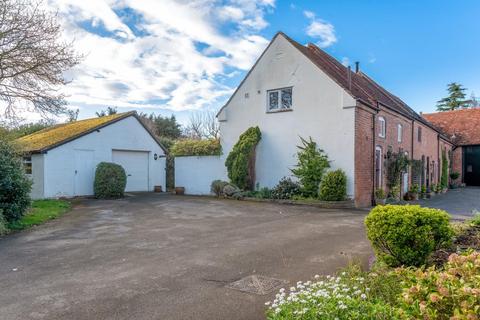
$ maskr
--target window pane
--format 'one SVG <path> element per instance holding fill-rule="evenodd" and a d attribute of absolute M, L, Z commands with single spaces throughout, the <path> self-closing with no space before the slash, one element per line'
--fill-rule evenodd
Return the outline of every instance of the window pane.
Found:
<path fill-rule="evenodd" d="M 292 89 L 290 88 L 286 88 L 281 90 L 281 95 L 282 103 L 281 107 L 284 109 L 290 109 L 292 106 Z"/>
<path fill-rule="evenodd" d="M 278 107 L 278 100 L 279 100 L 278 96 L 279 92 L 277 91 L 273 91 L 269 92 L 269 108 L 270 110 L 279 108 Z"/>

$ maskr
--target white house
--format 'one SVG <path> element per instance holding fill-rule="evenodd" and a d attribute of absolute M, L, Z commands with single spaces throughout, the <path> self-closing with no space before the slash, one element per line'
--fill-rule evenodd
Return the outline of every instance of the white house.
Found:
<path fill-rule="evenodd" d="M 24 146 L 27 153 L 24 159 L 26 171 L 33 181 L 32 199 L 46 198 L 84 196 L 93 194 L 94 175 L 97 164 L 101 162 L 112 162 L 120 164 L 125 169 L 127 176 L 126 191 L 153 191 L 155 186 L 161 186 L 165 191 L 165 151 L 158 140 L 140 120 L 134 111 L 114 115 L 72 122 L 67 124 L 61 124 L 18 139 Z"/>
<path fill-rule="evenodd" d="M 328 154 L 333 168 L 341 168 L 346 172 L 348 179 L 347 193 L 352 197 L 354 196 L 354 166 L 355 110 L 356 100 L 328 75 L 319 68 L 283 34 L 279 32 L 257 61 L 230 99 L 218 114 L 223 152 L 226 156 L 238 140 L 239 135 L 252 126 L 259 126 L 262 134 L 262 139 L 257 147 L 256 162 L 256 179 L 259 186 L 274 187 L 283 176 L 292 176 L 290 169 L 294 167 L 297 161 L 296 155 L 301 137 L 308 139 L 310 137 Z"/>

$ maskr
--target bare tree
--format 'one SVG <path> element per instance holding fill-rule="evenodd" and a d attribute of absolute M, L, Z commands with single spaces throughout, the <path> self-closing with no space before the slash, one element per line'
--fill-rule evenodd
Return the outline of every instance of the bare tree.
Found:
<path fill-rule="evenodd" d="M 78 64 L 81 57 L 75 54 L 71 43 L 60 41 L 62 30 L 56 13 L 51 13 L 43 9 L 42 3 L 34 0 L 0 0 L 0 101 L 4 102 L 6 106 L 5 116 L 10 117 L 15 116 L 21 103 L 31 104 L 35 111 L 45 115 L 65 113 L 65 96 L 59 91 L 61 86 L 67 83 L 62 73 Z"/>
<path fill-rule="evenodd" d="M 203 139 L 201 138 L 210 139 L 218 139 L 220 131 L 219 128 L 219 124 L 214 113 L 210 111 L 205 111 L 199 112 L 192 113 L 190 117 L 189 122 L 185 130 L 185 135 L 191 138 L 196 139 Z"/>

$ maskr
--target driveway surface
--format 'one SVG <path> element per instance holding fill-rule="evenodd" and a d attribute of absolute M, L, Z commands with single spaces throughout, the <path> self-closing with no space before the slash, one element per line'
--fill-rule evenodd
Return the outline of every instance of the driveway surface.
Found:
<path fill-rule="evenodd" d="M 290 286 L 300 280 L 307 280 L 316 274 L 331 274 L 352 259 L 367 263 L 371 250 L 364 234 L 363 222 L 365 211 L 321 209 L 304 206 L 293 206 L 195 197 L 164 195 L 148 193 L 111 201 L 81 200 L 71 212 L 58 219 L 36 228 L 0 239 L 0 319 L 207 319 L 264 319 L 265 301 L 270 300 L 277 290 L 264 295 L 251 294 L 227 288 L 227 284 L 250 275 L 259 275 L 285 280 L 285 286 Z"/>
<path fill-rule="evenodd" d="M 472 216 L 475 211 L 480 211 L 480 187 L 468 187 L 466 188 L 450 189 L 446 194 L 438 194 L 429 199 L 419 200 L 418 203 L 423 206 L 441 209 L 446 211 L 455 216 L 466 216 L 464 217 Z"/>

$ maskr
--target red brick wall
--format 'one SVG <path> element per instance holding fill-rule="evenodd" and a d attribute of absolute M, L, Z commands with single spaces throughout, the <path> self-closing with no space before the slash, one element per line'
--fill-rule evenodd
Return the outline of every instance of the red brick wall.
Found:
<path fill-rule="evenodd" d="M 382 188 L 388 193 L 385 163 L 385 157 L 389 148 L 394 152 L 404 151 L 408 153 L 409 158 L 421 160 L 425 155 L 425 163 L 428 156 L 430 163 L 430 183 L 438 184 L 440 178 L 441 162 L 441 149 L 446 148 L 447 152 L 452 149 L 452 145 L 446 141 L 439 139 L 438 132 L 423 124 L 409 119 L 386 108 L 380 107 L 378 113 L 374 110 L 360 103 L 357 106 L 355 116 L 355 203 L 357 207 L 368 206 L 371 204 L 374 181 L 374 167 L 375 155 L 374 147 L 381 147 L 383 156 L 382 165 Z M 384 138 L 379 136 L 380 130 L 379 117 L 383 117 L 386 122 L 386 134 Z M 398 140 L 398 124 L 402 125 L 402 138 L 400 142 Z M 420 142 L 418 140 L 418 127 L 422 127 L 422 138 Z M 373 131 L 373 116 L 375 119 L 375 135 Z M 411 185 L 412 178 L 410 172 L 408 182 Z M 412 150 L 412 136 L 413 138 L 413 153 Z M 454 160 L 454 166 L 458 164 Z"/>
<path fill-rule="evenodd" d="M 460 175 L 458 179 L 456 181 L 457 183 L 461 183 L 464 181 L 463 178 L 463 147 L 458 147 L 453 150 L 453 156 L 452 167 L 454 172 L 458 172 Z"/>
<path fill-rule="evenodd" d="M 374 164 L 372 137 L 373 133 L 373 110 L 360 104 L 356 109 L 355 114 L 355 172 L 354 176 L 355 182 L 354 190 L 355 194 L 355 205 L 358 207 L 366 207 L 372 205 L 373 175 L 373 162 Z"/>

